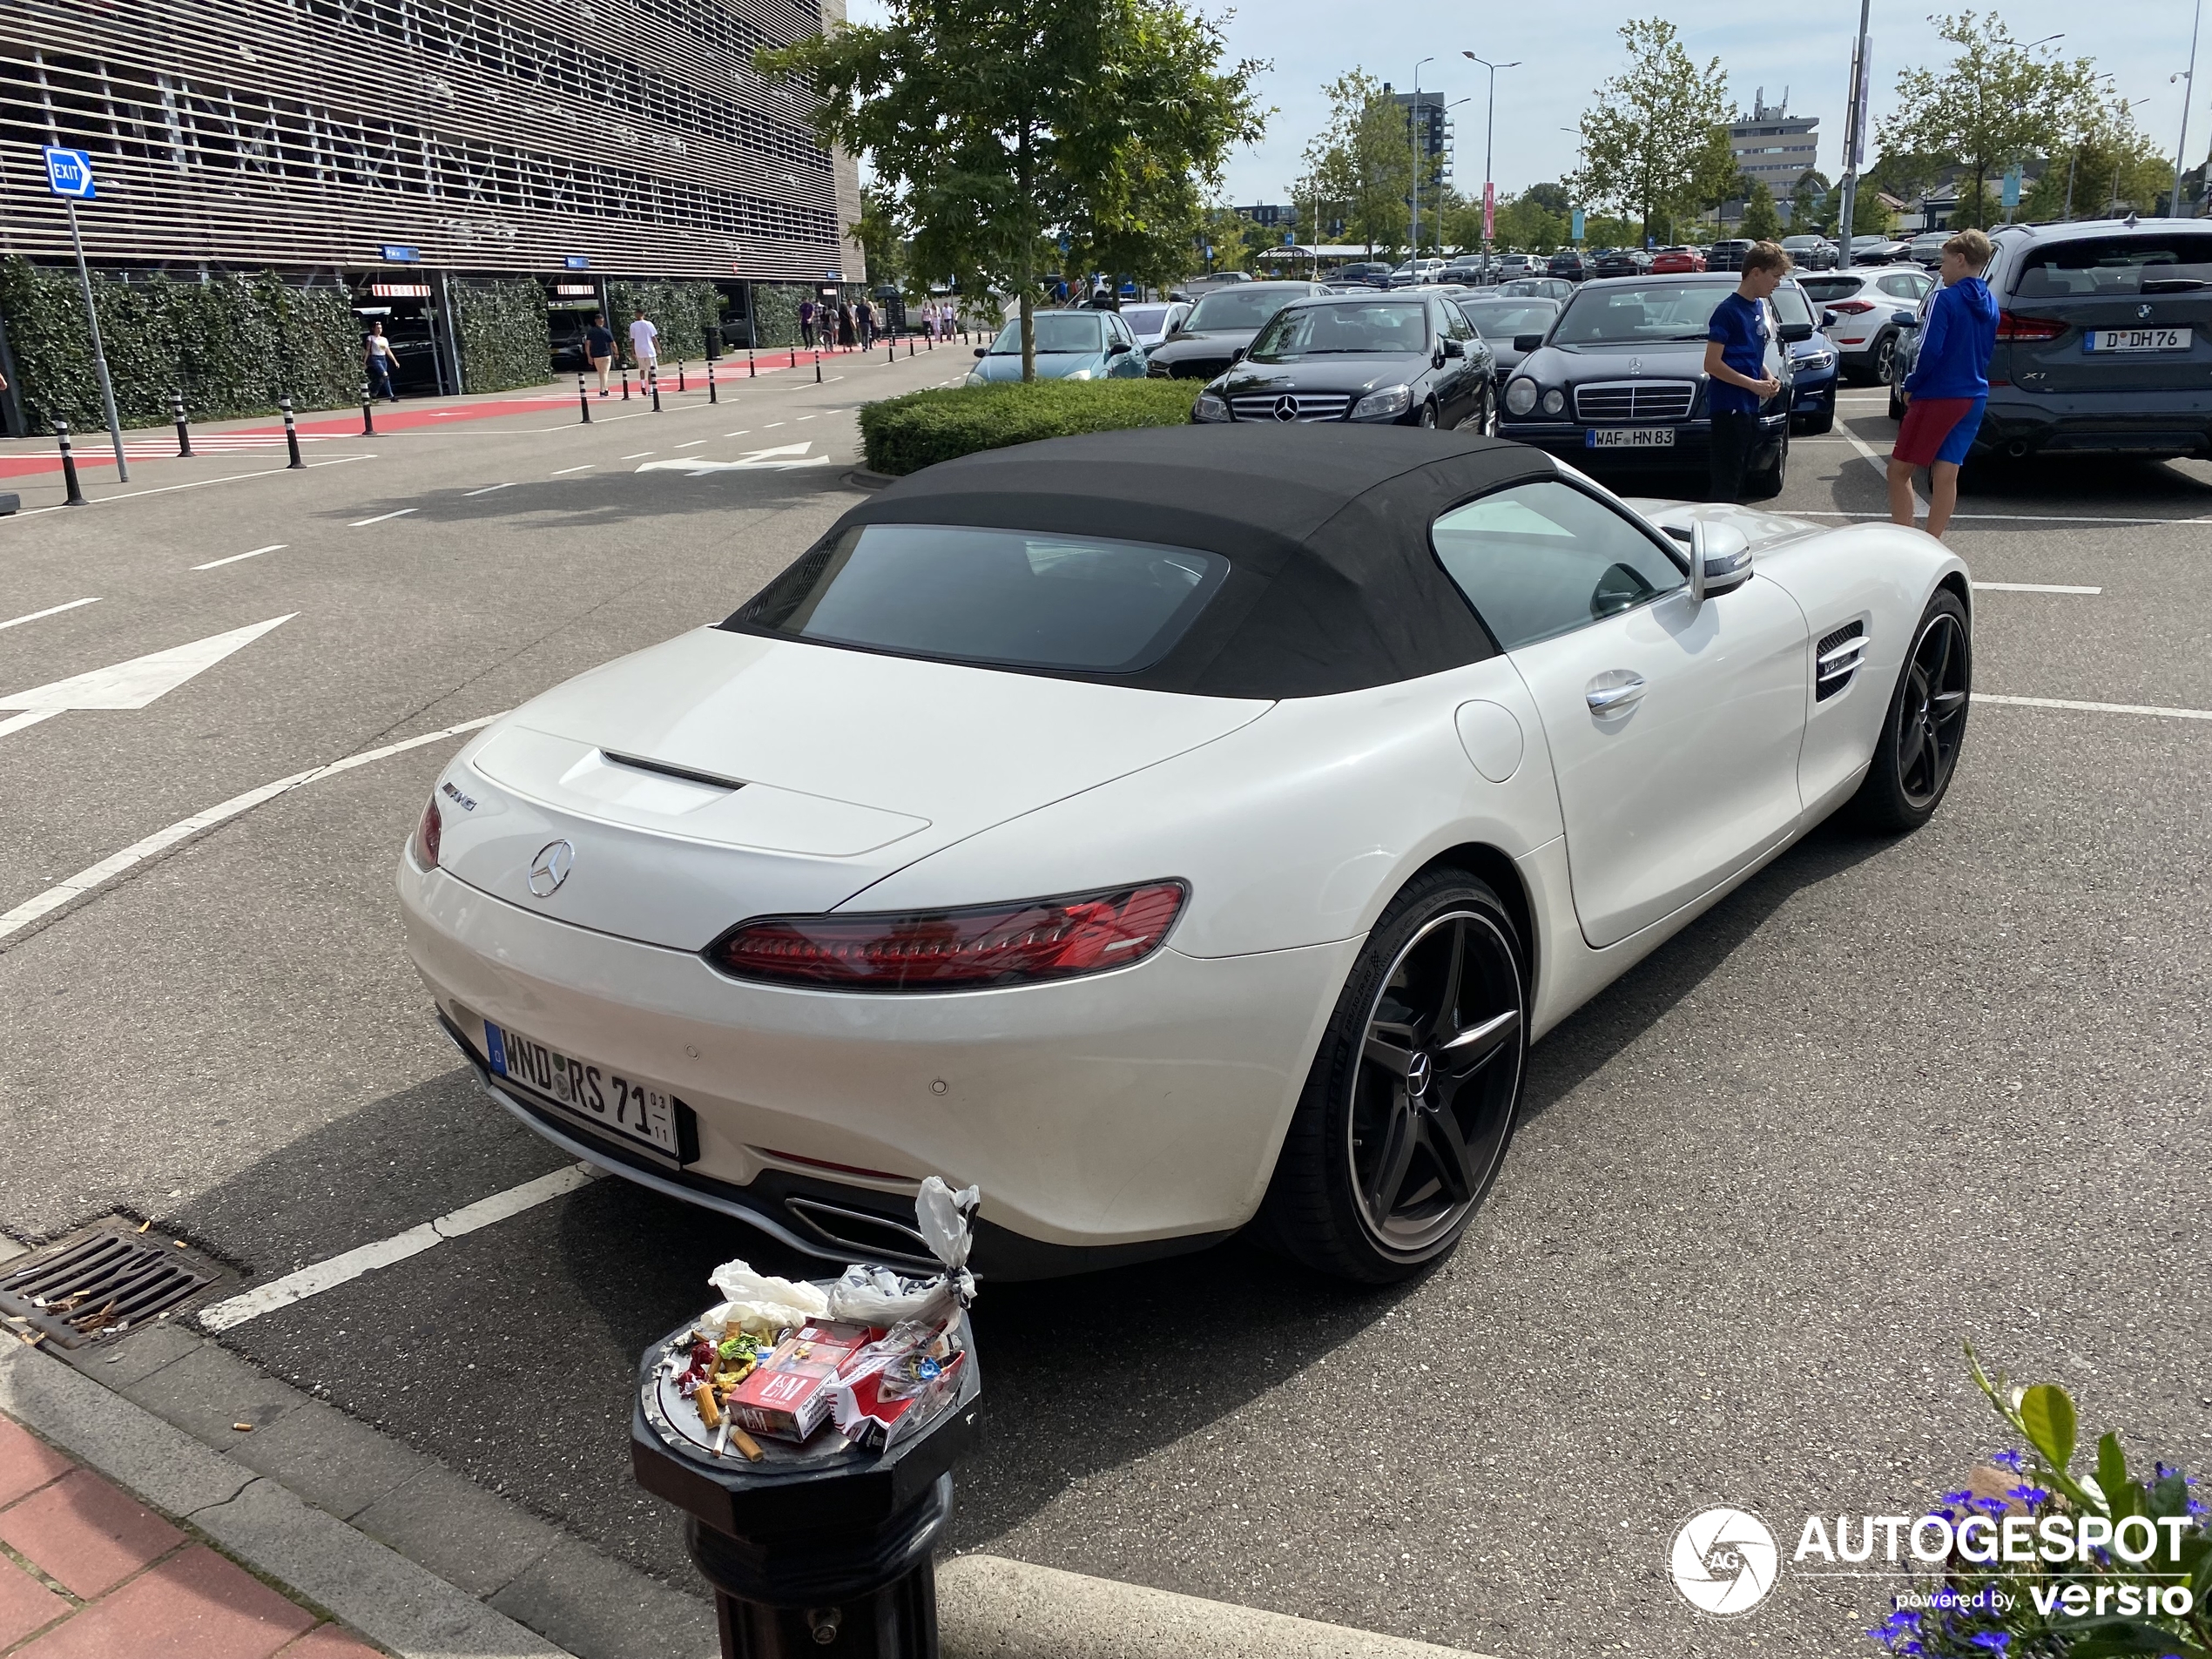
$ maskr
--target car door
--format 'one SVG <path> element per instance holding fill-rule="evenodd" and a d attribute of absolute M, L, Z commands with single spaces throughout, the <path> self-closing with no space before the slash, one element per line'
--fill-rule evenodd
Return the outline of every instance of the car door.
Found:
<path fill-rule="evenodd" d="M 1791 596 L 1756 574 L 1738 590 L 1694 604 L 1681 563 L 1667 543 L 1615 503 L 1564 479 L 1510 486 L 1444 515 L 1432 529 L 1437 555 L 1521 673 L 1539 709 L 1553 761 L 1566 831 L 1570 887 L 1584 936 L 1594 948 L 1613 945 L 1696 900 L 1787 840 L 1801 818 L 1797 763 L 1809 700 L 1806 620 Z"/>
<path fill-rule="evenodd" d="M 1474 395 L 1474 353 L 1478 349 L 1475 333 L 1455 305 L 1447 300 L 1432 306 L 1432 321 L 1439 345 L 1447 340 L 1454 343 L 1461 355 L 1444 357 L 1437 380 L 1440 425 L 1455 427 L 1476 415 L 1477 402 Z"/>

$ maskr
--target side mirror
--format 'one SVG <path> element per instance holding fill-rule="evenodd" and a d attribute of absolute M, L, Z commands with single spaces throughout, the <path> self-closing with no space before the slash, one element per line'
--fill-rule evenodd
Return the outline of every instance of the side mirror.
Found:
<path fill-rule="evenodd" d="M 1249 350 L 1249 347 L 1241 346 L 1232 348 L 1231 361 L 1232 364 L 1244 361 Z"/>
<path fill-rule="evenodd" d="M 1110 343 L 1107 348 L 1107 356 L 1111 357 L 1126 354 L 1133 348 L 1126 341 L 1116 340 Z"/>
<path fill-rule="evenodd" d="M 1785 343 L 1798 343 L 1810 341 L 1814 332 L 1813 324 L 1807 322 L 1788 322 L 1783 324 L 1779 331 L 1779 339 Z"/>
<path fill-rule="evenodd" d="M 1513 343 L 1514 348 L 1517 353 L 1527 354 L 1541 349 L 1544 342 L 1545 336 L 1540 333 L 1517 334 L 1514 336 Z"/>
<path fill-rule="evenodd" d="M 1690 527 L 1689 590 L 1694 605 L 1742 587 L 1751 577 L 1753 561 L 1748 537 L 1734 526 L 1696 519 Z"/>
<path fill-rule="evenodd" d="M 1441 342 L 1442 355 L 1446 358 L 1464 358 L 1467 353 L 1463 342 L 1456 339 L 1447 338 Z"/>
<path fill-rule="evenodd" d="M 988 347 L 979 347 L 974 348 L 974 354 L 980 359 L 988 355 Z"/>
<path fill-rule="evenodd" d="M 1835 312 L 1831 309 L 1824 309 L 1821 314 L 1820 321 L 1820 327 L 1824 331 L 1834 328 L 1838 326 L 1838 320 Z"/>
<path fill-rule="evenodd" d="M 1919 330 L 1922 326 L 1921 320 L 1916 314 L 1905 313 L 1898 313 L 1893 320 L 1893 325 L 1900 329 Z"/>

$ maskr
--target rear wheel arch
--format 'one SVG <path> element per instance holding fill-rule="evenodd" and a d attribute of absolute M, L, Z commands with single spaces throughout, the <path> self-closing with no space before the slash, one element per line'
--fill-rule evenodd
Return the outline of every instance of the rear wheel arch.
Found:
<path fill-rule="evenodd" d="M 1946 573 L 1939 582 L 1937 588 L 1952 592 L 1966 612 L 1971 638 L 1973 606 L 1971 581 L 1963 570 L 1954 570 Z"/>
<path fill-rule="evenodd" d="M 1458 869 L 1487 883 L 1499 897 L 1517 932 L 1529 983 L 1525 988 L 1532 1008 L 1542 964 L 1541 941 L 1535 925 L 1532 899 L 1515 860 L 1496 846 L 1485 843 L 1465 843 L 1440 852 L 1414 875 L 1445 866 Z"/>

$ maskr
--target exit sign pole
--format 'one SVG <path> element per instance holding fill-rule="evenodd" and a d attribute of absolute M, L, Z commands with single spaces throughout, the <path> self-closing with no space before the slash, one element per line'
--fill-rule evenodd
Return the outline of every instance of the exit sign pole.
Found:
<path fill-rule="evenodd" d="M 84 253 L 77 212 L 78 199 L 96 199 L 97 194 L 89 156 L 82 152 L 49 146 L 44 151 L 50 192 L 63 199 L 66 207 L 94 359 L 105 416 L 115 453 L 119 482 L 127 482 L 129 477 L 114 397 L 98 325 L 93 292 Z"/>

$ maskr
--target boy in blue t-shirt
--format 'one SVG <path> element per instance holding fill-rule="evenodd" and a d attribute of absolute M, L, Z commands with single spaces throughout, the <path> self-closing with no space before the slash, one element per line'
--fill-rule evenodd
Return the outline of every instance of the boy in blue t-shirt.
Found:
<path fill-rule="evenodd" d="M 1767 302 L 1791 266 L 1791 255 L 1772 241 L 1759 241 L 1743 253 L 1738 287 L 1716 307 L 1710 322 L 1703 368 L 1708 380 L 1708 407 L 1711 423 L 1709 501 L 1742 502 L 1745 473 L 1759 437 L 1758 418 L 1762 404 L 1780 394 L 1780 381 L 1766 371 L 1765 355 L 1770 335 Z"/>

